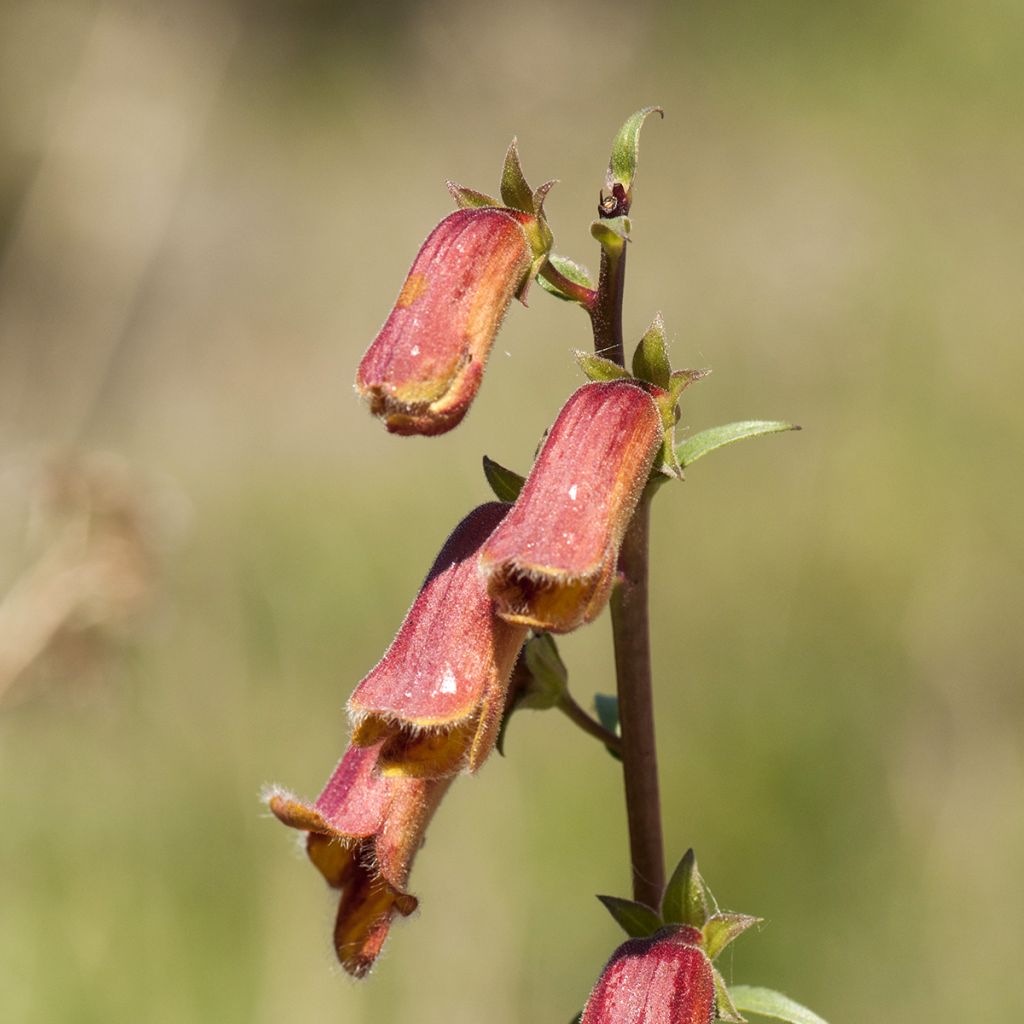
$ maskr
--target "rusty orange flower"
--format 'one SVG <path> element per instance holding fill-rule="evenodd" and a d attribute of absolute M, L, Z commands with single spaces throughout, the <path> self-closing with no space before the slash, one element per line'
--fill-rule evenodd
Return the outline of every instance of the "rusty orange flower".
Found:
<path fill-rule="evenodd" d="M 537 218 L 517 210 L 489 207 L 458 210 L 444 219 L 428 236 L 415 260 L 388 319 L 362 359 L 356 376 L 356 389 L 369 402 L 372 413 L 382 418 L 392 433 L 433 435 L 446 432 L 460 423 L 478 389 L 493 340 L 513 296 L 524 288 L 536 255 L 530 240 Z"/>
<path fill-rule="evenodd" d="M 526 636 L 527 628 L 498 619 L 477 565 L 479 548 L 511 508 L 508 504 L 493 502 L 478 507 L 465 518 L 446 541 L 389 650 L 352 694 L 347 707 L 354 726 L 353 742 L 364 747 L 383 743 L 378 764 L 383 773 L 428 778 L 452 775 L 465 766 L 475 772 L 491 751 L 500 725 L 510 674 Z"/>
<path fill-rule="evenodd" d="M 375 771 L 380 752 L 380 744 L 370 747 L 350 746 L 315 803 L 311 805 L 282 790 L 273 791 L 268 802 L 272 811 L 283 823 L 306 832 L 307 855 L 331 886 L 341 892 L 334 930 L 334 945 L 339 960 L 347 972 L 360 978 L 369 971 L 382 947 L 395 915 L 409 916 L 419 903 L 407 890 L 408 876 L 428 823 L 451 780 L 428 780 L 384 777 Z"/>
<path fill-rule="evenodd" d="M 630 380 L 586 383 L 571 396 L 559 414 L 510 513 L 483 546 L 479 562 L 499 614 L 505 621 L 555 633 L 566 633 L 595 618 L 607 602 L 613 582 L 619 548 L 662 441 L 662 422 L 657 406 L 649 394 Z"/>

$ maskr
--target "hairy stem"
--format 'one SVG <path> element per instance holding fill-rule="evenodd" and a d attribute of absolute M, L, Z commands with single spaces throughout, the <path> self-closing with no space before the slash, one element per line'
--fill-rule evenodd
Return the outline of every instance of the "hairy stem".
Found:
<path fill-rule="evenodd" d="M 626 533 L 619 556 L 620 581 L 611 597 L 611 608 L 622 742 L 622 759 L 632 866 L 634 899 L 655 908 L 659 907 L 665 883 L 665 875 L 655 735 L 649 631 L 648 584 L 648 558 L 650 490 L 646 490 Z"/>
<path fill-rule="evenodd" d="M 613 751 L 621 756 L 621 741 L 620 737 L 611 732 L 588 714 L 567 692 L 559 702 L 557 706 L 571 721 L 588 734 L 598 739 Z"/>
<path fill-rule="evenodd" d="M 596 303 L 591 309 L 591 318 L 594 336 L 595 353 L 625 366 L 622 325 L 622 309 L 626 252 L 626 242 L 620 241 L 617 245 L 602 247 L 599 283 Z"/>
<path fill-rule="evenodd" d="M 593 316 L 598 296 L 598 292 L 591 288 L 573 281 L 560 272 L 549 260 L 545 260 L 538 274 L 560 291 L 581 305 Z"/>

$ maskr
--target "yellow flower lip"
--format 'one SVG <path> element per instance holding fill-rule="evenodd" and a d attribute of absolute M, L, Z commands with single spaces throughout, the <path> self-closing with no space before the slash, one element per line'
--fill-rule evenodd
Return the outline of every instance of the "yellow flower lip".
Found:
<path fill-rule="evenodd" d="M 392 433 L 433 435 L 449 431 L 463 419 L 478 389 L 493 341 L 513 296 L 524 286 L 535 260 L 536 218 L 501 206 L 458 210 L 441 221 L 424 242 L 408 274 L 389 317 L 360 362 L 355 388 L 368 402 L 372 411 Z"/>
<path fill-rule="evenodd" d="M 510 513 L 483 546 L 479 565 L 499 615 L 506 621 L 549 632 L 564 633 L 593 620 L 603 608 L 611 592 L 620 542 L 647 480 L 663 436 L 660 413 L 649 394 L 629 379 L 585 384 L 572 395 L 561 410 Z"/>

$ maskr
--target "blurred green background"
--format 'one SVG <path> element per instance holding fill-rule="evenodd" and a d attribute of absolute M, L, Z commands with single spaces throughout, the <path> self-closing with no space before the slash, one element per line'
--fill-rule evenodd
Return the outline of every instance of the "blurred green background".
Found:
<path fill-rule="evenodd" d="M 588 345 L 586 318 L 538 291 L 508 315 L 478 401 L 462 428 L 434 442 L 388 437 L 350 392 L 356 362 L 385 317 L 420 241 L 449 208 L 445 177 L 491 191 L 513 133 L 530 180 L 562 179 L 547 203 L 558 250 L 596 267 L 589 227 L 612 136 L 626 114 L 651 102 L 667 109 L 645 129 L 627 287 L 626 330 L 635 338 L 661 308 L 679 365 L 712 366 L 714 375 L 686 394 L 683 423 L 694 429 L 750 417 L 796 419 L 805 430 L 726 450 L 696 466 L 655 503 L 655 652 L 668 855 L 693 845 L 722 903 L 768 919 L 723 958 L 727 978 L 782 988 L 838 1024 L 845 1021 L 1020 1020 L 1024 1014 L 1024 753 L 1022 504 L 1024 251 L 1024 7 L 1008 2 L 580 4 L 97 3 L 9 0 L 0 7 L 0 1013 L 6 1022 L 569 1021 L 620 936 L 592 893 L 629 893 L 618 765 L 556 716 L 525 712 L 510 723 L 507 756 L 457 785 L 439 812 L 412 878 L 422 913 L 397 925 L 371 980 L 354 984 L 336 970 L 328 941 L 334 901 L 258 798 L 271 780 L 314 796 L 345 745 L 344 699 L 384 649 L 450 525 L 486 496 L 480 454 L 525 470 L 539 435 L 579 379 L 569 349 Z M 563 643 L 578 698 L 612 688 L 606 618 Z"/>

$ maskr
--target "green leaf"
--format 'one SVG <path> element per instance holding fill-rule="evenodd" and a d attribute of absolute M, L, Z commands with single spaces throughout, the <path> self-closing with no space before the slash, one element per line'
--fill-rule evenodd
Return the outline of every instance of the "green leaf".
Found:
<path fill-rule="evenodd" d="M 500 201 L 474 189 L 459 185 L 448 179 L 446 186 L 460 209 L 467 209 L 487 207 L 498 207 L 502 205 Z"/>
<path fill-rule="evenodd" d="M 764 919 L 753 916 L 735 913 L 715 913 L 707 920 L 702 929 L 704 950 L 709 959 L 713 960 L 733 941 L 753 925 L 761 923 Z"/>
<path fill-rule="evenodd" d="M 702 928 L 712 913 L 713 900 L 699 872 L 693 848 L 687 850 L 676 867 L 666 887 L 662 902 L 662 916 L 667 923 L 690 925 L 697 928 Z"/>
<path fill-rule="evenodd" d="M 667 391 L 670 385 L 671 369 L 665 336 L 664 323 L 660 311 L 637 346 L 632 359 L 632 370 L 635 377 L 649 382 Z"/>
<path fill-rule="evenodd" d="M 551 253 L 547 258 L 552 267 L 570 281 L 586 288 L 593 289 L 593 285 L 587 268 L 566 257 Z M 537 279 L 543 289 L 556 297 L 566 301 L 578 301 L 575 297 L 563 291 L 555 284 L 548 280 L 545 276 L 541 275 Z"/>
<path fill-rule="evenodd" d="M 533 193 L 525 179 L 517 150 L 517 140 L 513 138 L 505 158 L 500 188 L 500 193 L 505 206 L 528 213 L 533 213 Z"/>
<path fill-rule="evenodd" d="M 619 722 L 618 699 L 615 695 L 597 693 L 594 697 L 594 707 L 599 722 L 607 730 L 617 736 L 620 735 Z M 622 761 L 621 755 L 609 746 L 604 747 L 615 760 Z"/>
<path fill-rule="evenodd" d="M 731 994 L 734 1004 L 739 1010 L 794 1024 L 828 1024 L 824 1019 L 812 1011 L 779 992 L 766 988 L 743 985 L 732 987 Z"/>
<path fill-rule="evenodd" d="M 732 1000 L 731 995 L 720 972 L 713 967 L 713 976 L 716 999 L 716 1020 L 726 1021 L 732 1024 L 747 1024 L 742 1016 Z"/>
<path fill-rule="evenodd" d="M 518 703 L 518 707 L 545 710 L 556 706 L 567 691 L 568 672 L 552 636 L 546 632 L 532 636 L 526 643 L 521 656 L 529 676 L 529 682 Z"/>
<path fill-rule="evenodd" d="M 506 468 L 485 455 L 482 460 L 484 475 L 493 492 L 500 501 L 512 503 L 516 501 L 525 482 L 524 477 Z"/>
<path fill-rule="evenodd" d="M 576 350 L 574 354 L 578 364 L 588 378 L 593 381 L 610 381 L 620 379 L 629 378 L 630 374 L 626 369 L 613 361 L 586 351 Z"/>
<path fill-rule="evenodd" d="M 637 171 L 640 130 L 649 115 L 656 112 L 664 118 L 664 110 L 658 106 L 650 106 L 639 110 L 628 118 L 619 131 L 613 144 L 610 162 L 606 177 L 606 187 L 610 192 L 617 183 L 629 193 Z"/>
<path fill-rule="evenodd" d="M 644 904 L 638 902 L 617 897 L 598 895 L 597 897 L 617 922 L 630 937 L 639 938 L 650 936 L 664 925 L 656 911 Z"/>
<path fill-rule="evenodd" d="M 685 468 L 705 455 L 719 448 L 747 438 L 757 437 L 773 433 L 802 429 L 799 426 L 781 421 L 768 421 L 752 420 L 728 424 L 702 431 L 684 440 L 677 446 L 676 451 L 680 464 Z"/>
<path fill-rule="evenodd" d="M 591 234 L 605 249 L 618 250 L 628 241 L 631 229 L 631 223 L 629 218 L 625 216 L 619 216 L 611 218 L 594 220 L 591 225 Z"/>

